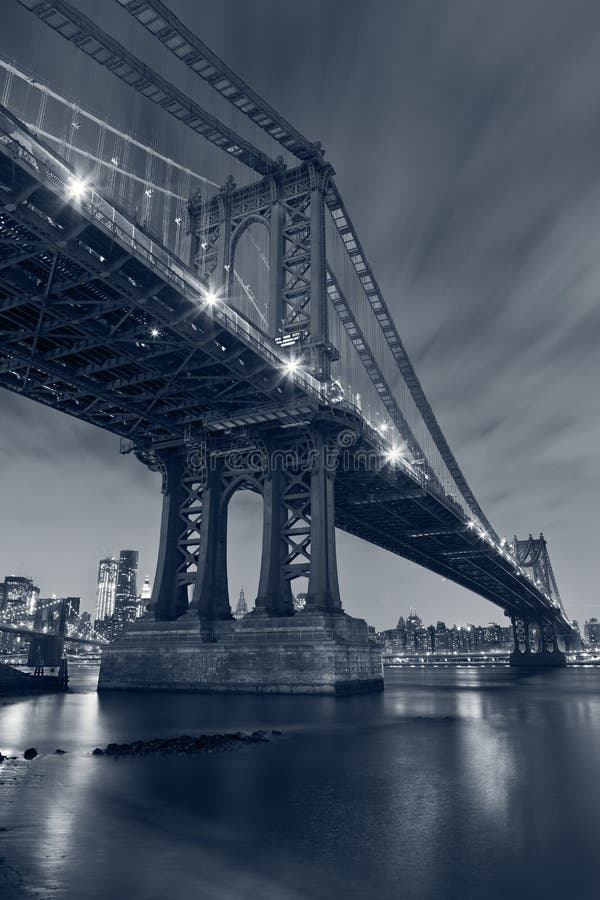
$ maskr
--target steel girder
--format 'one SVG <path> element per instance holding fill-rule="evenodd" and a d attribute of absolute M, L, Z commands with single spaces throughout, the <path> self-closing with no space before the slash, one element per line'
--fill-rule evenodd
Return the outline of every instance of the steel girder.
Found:
<path fill-rule="evenodd" d="M 63 37 L 111 72 L 123 82 L 136 90 L 149 100 L 159 106 L 178 121 L 183 123 L 227 154 L 240 161 L 261 174 L 274 170 L 275 164 L 270 158 L 224 124 L 138 58 L 81 12 L 64 0 L 18 0 L 22 5 Z"/>
<path fill-rule="evenodd" d="M 72 234 L 77 212 L 59 200 L 38 183 L 26 203 L 16 204 L 15 197 L 31 186 L 31 177 L 15 169 L 13 197 L 4 197 L 0 213 L 0 234 L 24 243 L 35 241 L 40 251 L 35 255 L 13 254 L 12 263 L 0 271 L 0 288 L 5 294 L 0 307 L 0 377 L 5 387 L 23 393 L 23 370 L 36 373 L 27 390 L 47 404 L 56 406 L 95 423 L 131 437 L 131 418 L 135 418 L 136 430 L 149 436 L 155 428 L 164 436 L 180 434 L 194 408 L 198 418 L 220 406 L 252 406 L 285 397 L 289 389 L 280 372 L 174 291 L 171 286 L 97 231 L 85 218 L 76 223 L 77 237 L 65 240 L 65 235 Z M 0 166 L 5 162 L 4 181 L 11 180 L 12 161 L 3 157 Z M 202 392 L 188 379 L 203 375 Z M 143 381 L 153 384 L 151 405 Z M 155 341 L 149 333 L 155 325 L 161 337 Z M 54 283 L 44 290 L 54 264 Z"/>

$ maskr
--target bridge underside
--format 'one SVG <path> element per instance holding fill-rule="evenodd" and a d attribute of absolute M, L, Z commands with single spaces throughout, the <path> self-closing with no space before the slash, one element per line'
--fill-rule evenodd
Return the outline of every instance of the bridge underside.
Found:
<path fill-rule="evenodd" d="M 248 687 L 261 691 L 270 679 L 281 688 L 335 691 L 380 689 L 382 673 L 364 623 L 344 615 L 337 582 L 335 526 L 415 562 L 487 598 L 512 617 L 540 623 L 540 628 L 569 628 L 561 613 L 506 552 L 470 523 L 456 501 L 415 468 L 386 462 L 384 442 L 353 406 L 329 401 L 313 377 L 286 377 L 280 347 L 224 305 L 209 309 L 192 274 L 132 222 L 125 228 L 89 203 L 70 200 L 59 177 L 10 140 L 0 141 L 0 386 L 120 435 L 143 463 L 162 473 L 164 500 L 158 565 L 148 622 L 134 626 L 105 656 L 101 687 L 154 686 L 159 682 L 205 690 L 209 672 L 221 672 L 212 680 L 217 689 L 240 689 L 241 670 L 255 659 L 265 664 Z M 228 500 L 239 488 L 259 491 L 264 497 L 263 549 L 256 612 L 244 623 L 232 624 L 226 576 L 226 528 Z M 167 671 L 143 682 L 131 675 L 139 652 L 149 673 L 168 659 L 182 666 L 191 646 L 195 660 L 205 660 L 193 677 L 170 678 Z M 308 579 L 306 610 L 294 615 L 291 586 L 296 577 Z M 291 654 L 292 646 L 305 647 L 305 653 Z"/>

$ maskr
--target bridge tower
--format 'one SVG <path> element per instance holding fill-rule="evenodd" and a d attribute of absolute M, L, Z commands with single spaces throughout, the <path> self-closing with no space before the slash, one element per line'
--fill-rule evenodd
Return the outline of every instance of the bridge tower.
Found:
<path fill-rule="evenodd" d="M 124 635 L 104 653 L 98 689 L 121 688 L 185 687 L 202 690 L 336 693 L 381 690 L 383 686 L 381 654 L 368 637 L 367 623 L 344 614 L 338 584 L 335 542 L 335 469 L 344 428 L 323 411 L 305 413 L 299 407 L 275 412 L 260 423 L 254 409 L 229 407 L 225 391 L 222 412 L 212 413 L 206 427 L 189 434 L 180 445 L 136 447 L 138 458 L 163 475 L 163 509 L 157 569 L 148 617 L 128 626 Z M 191 265 L 218 303 L 232 300 L 237 247 L 246 230 L 255 223 L 267 229 L 269 273 L 267 332 L 272 341 L 287 348 L 291 358 L 325 385 L 330 378 L 330 363 L 336 352 L 328 340 L 324 198 L 332 168 L 320 159 L 287 170 L 281 161 L 275 172 L 249 185 L 237 188 L 231 177 L 212 199 L 195 196 L 190 199 Z M 262 548 L 258 591 L 252 612 L 238 621 L 232 616 L 227 579 L 227 525 L 229 500 L 240 488 L 255 491 L 263 497 Z M 295 613 L 291 583 L 299 577 L 308 581 L 305 609 Z"/>
<path fill-rule="evenodd" d="M 530 571 L 531 575 L 537 586 L 543 590 L 549 601 L 549 606 L 546 612 L 540 609 L 533 615 L 525 609 L 522 615 L 510 616 L 513 629 L 514 647 L 510 662 L 512 666 L 521 667 L 541 666 L 546 667 L 560 667 L 566 665 L 566 658 L 559 644 L 559 636 L 563 639 L 566 649 L 570 649 L 569 645 L 570 635 L 559 635 L 556 625 L 557 613 L 564 612 L 560 595 L 548 553 L 547 544 L 543 534 L 535 540 L 530 533 L 528 540 L 519 540 L 515 535 L 513 545 L 514 554 L 519 566 Z"/>
<path fill-rule="evenodd" d="M 67 601 L 63 598 L 42 607 L 39 603 L 34 618 L 34 631 L 41 632 L 45 626 L 50 626 L 52 631 L 43 635 L 37 635 L 31 638 L 29 648 L 27 666 L 34 667 L 40 664 L 48 668 L 58 668 L 62 659 L 64 652 L 67 615 Z"/>

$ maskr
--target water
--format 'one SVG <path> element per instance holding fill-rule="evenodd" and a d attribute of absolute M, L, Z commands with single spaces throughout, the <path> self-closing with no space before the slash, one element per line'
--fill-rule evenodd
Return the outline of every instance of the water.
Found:
<path fill-rule="evenodd" d="M 316 900 L 336 898 L 395 898 L 422 900 L 571 897 L 595 900 L 600 896 L 599 846 L 600 822 L 600 670 L 572 669 L 521 677 L 507 669 L 430 669 L 387 670 L 385 694 L 350 698 L 95 694 L 95 670 L 74 672 L 73 693 L 3 701 L 0 710 L 0 750 L 20 754 L 31 744 L 40 750 L 37 760 L 0 765 L 0 830 L 0 895 L 9 898 L 177 900 L 181 898 L 216 900 Z M 90 757 L 92 748 L 111 742 L 181 734 L 277 727 L 285 734 L 268 744 L 210 756 L 112 759 Z M 69 752 L 56 757 L 57 746 Z"/>

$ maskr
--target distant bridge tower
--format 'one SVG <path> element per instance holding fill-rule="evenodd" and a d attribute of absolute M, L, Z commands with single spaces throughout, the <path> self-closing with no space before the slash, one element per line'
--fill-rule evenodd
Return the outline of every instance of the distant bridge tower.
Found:
<path fill-rule="evenodd" d="M 66 599 L 53 599 L 52 601 L 38 602 L 34 619 L 34 630 L 40 632 L 46 626 L 53 630 L 43 635 L 37 635 L 31 638 L 30 642 L 27 666 L 34 667 L 40 663 L 49 668 L 55 668 L 59 666 L 64 653 L 65 640 L 68 606 Z"/>
<path fill-rule="evenodd" d="M 521 616 L 511 616 L 514 639 L 514 652 L 511 658 L 511 665 L 565 665 L 564 655 L 559 646 L 554 611 L 561 610 L 564 614 L 564 609 L 548 553 L 545 537 L 540 532 L 540 538 L 535 538 L 530 534 L 527 540 L 519 540 L 515 534 L 513 545 L 514 555 L 520 567 L 530 571 L 532 579 L 538 588 L 543 591 L 551 605 L 546 616 L 540 609 L 535 616 L 525 613 Z M 571 635 L 564 635 L 565 649 L 570 649 Z"/>
<path fill-rule="evenodd" d="M 562 608 L 562 602 L 550 560 L 547 548 L 547 543 L 544 537 L 540 532 L 540 538 L 534 539 L 530 533 L 527 540 L 519 540 L 515 535 L 514 540 L 514 548 L 517 561 L 521 567 L 530 569 L 535 583 L 544 590 L 546 594 L 552 601 L 554 605 Z"/>

